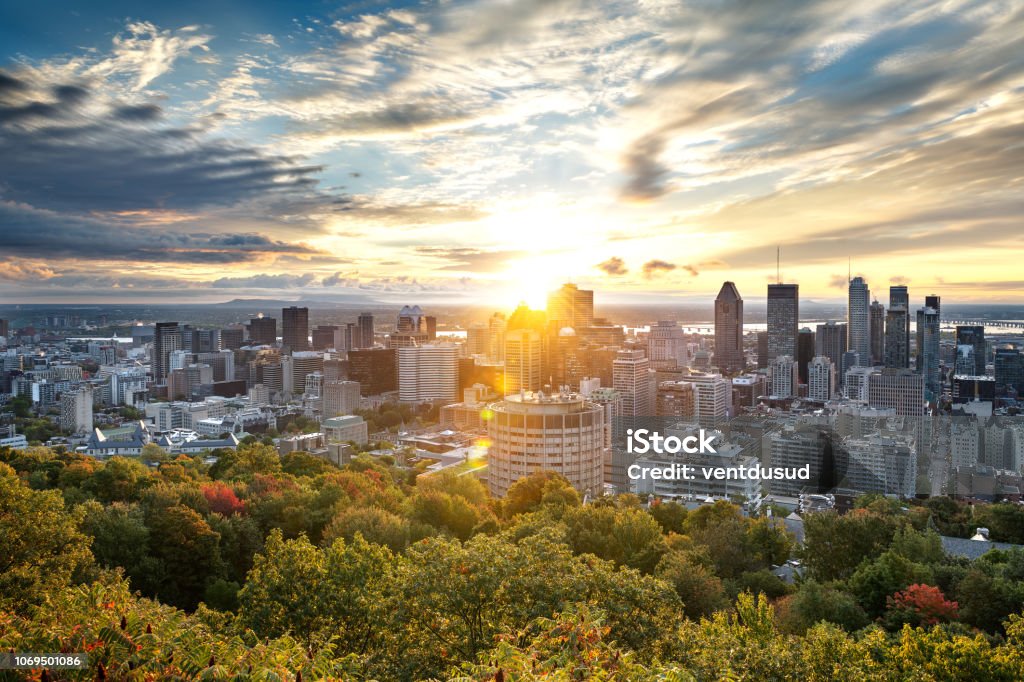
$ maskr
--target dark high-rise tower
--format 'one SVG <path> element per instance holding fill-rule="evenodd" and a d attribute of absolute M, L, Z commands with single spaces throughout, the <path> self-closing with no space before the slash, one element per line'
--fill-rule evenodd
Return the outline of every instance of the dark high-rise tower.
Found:
<path fill-rule="evenodd" d="M 374 316 L 368 312 L 363 312 L 358 317 L 357 325 L 358 329 L 358 339 L 353 338 L 353 343 L 356 348 L 374 348 L 375 338 Z"/>
<path fill-rule="evenodd" d="M 917 371 L 924 376 L 925 394 L 927 400 L 934 402 L 941 396 L 941 379 L 939 355 L 940 343 L 940 314 L 938 309 L 927 305 L 917 312 L 916 334 L 918 343 L 917 352 Z"/>
<path fill-rule="evenodd" d="M 884 361 L 885 333 L 885 308 L 881 303 L 876 300 L 870 305 L 869 325 L 870 339 L 871 365 L 882 365 Z"/>
<path fill-rule="evenodd" d="M 828 357 L 837 368 L 841 368 L 843 356 L 847 351 L 847 325 L 843 323 L 837 323 L 832 320 L 824 324 L 817 325 L 815 338 L 816 346 L 816 355 Z"/>
<path fill-rule="evenodd" d="M 903 285 L 890 286 L 889 309 L 886 315 L 886 320 L 884 360 L 887 367 L 898 368 L 909 368 L 910 354 L 910 330 L 909 295 L 907 286 Z"/>
<path fill-rule="evenodd" d="M 782 284 L 768 284 L 767 312 L 768 354 L 767 359 L 769 363 L 777 357 L 785 355 L 792 357 L 797 357 L 797 334 L 799 315 L 799 284 Z"/>
<path fill-rule="evenodd" d="M 815 332 L 808 328 L 802 328 L 798 334 L 798 352 L 797 357 L 799 381 L 802 384 L 808 384 L 808 370 L 809 364 L 816 354 Z"/>
<path fill-rule="evenodd" d="M 305 307 L 292 306 L 282 309 L 282 345 L 294 351 L 305 351 L 309 349 L 309 310 Z"/>
<path fill-rule="evenodd" d="M 975 363 L 974 374 L 977 376 L 984 376 L 986 371 L 986 363 L 987 359 L 985 333 L 983 326 L 956 326 L 956 342 L 958 346 L 963 345 L 968 345 L 973 347 L 973 355 Z"/>
<path fill-rule="evenodd" d="M 164 383 L 170 371 L 170 365 L 169 361 L 171 352 L 182 349 L 182 336 L 178 322 L 160 322 L 155 325 L 154 333 L 153 350 L 151 361 L 151 367 L 154 380 L 157 384 Z"/>
<path fill-rule="evenodd" d="M 255 345 L 275 345 L 277 338 L 277 327 L 275 318 L 265 317 L 261 315 L 250 320 L 249 327 L 249 334 L 250 342 Z"/>
<path fill-rule="evenodd" d="M 733 282 L 728 281 L 723 284 L 715 302 L 715 363 L 722 372 L 729 373 L 742 371 L 745 365 L 743 347 L 743 300 Z"/>

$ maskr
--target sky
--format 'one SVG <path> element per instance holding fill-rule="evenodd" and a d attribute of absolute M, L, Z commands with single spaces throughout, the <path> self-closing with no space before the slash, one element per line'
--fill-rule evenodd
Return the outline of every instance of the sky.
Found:
<path fill-rule="evenodd" d="M 544 291 L 568 280 L 599 291 L 597 300 L 654 302 L 714 297 L 724 280 L 734 280 L 744 298 L 759 299 L 777 275 L 777 248 L 783 281 L 799 282 L 803 299 L 842 300 L 849 273 L 863 275 L 880 301 L 892 283 L 909 284 L 913 300 L 933 292 L 959 302 L 1024 301 L 1024 1 L 643 0 L 598 2 L 575 0 L 377 2 L 11 2 L 0 1 L 0 299 L 9 302 L 210 302 L 244 298 L 493 302 L 497 306 L 540 301 Z"/>

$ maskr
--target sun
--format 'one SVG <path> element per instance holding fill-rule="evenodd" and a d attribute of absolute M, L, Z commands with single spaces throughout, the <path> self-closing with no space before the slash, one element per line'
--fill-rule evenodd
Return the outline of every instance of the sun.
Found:
<path fill-rule="evenodd" d="M 533 256 L 512 262 L 504 274 L 504 285 L 501 299 L 506 308 L 513 309 L 524 302 L 532 310 L 546 310 L 548 294 L 556 289 L 561 285 L 560 277 L 564 277 L 550 256 Z"/>

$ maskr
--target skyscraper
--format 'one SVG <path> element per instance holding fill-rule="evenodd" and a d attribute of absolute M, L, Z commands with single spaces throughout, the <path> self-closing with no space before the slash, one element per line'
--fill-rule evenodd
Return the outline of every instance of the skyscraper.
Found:
<path fill-rule="evenodd" d="M 791 356 L 777 356 L 769 366 L 770 384 L 770 392 L 773 397 L 782 398 L 797 396 L 798 368 L 796 361 Z"/>
<path fill-rule="evenodd" d="M 309 310 L 305 307 L 292 306 L 282 309 L 282 344 L 293 351 L 305 351 L 309 349 Z"/>
<path fill-rule="evenodd" d="M 826 356 L 816 356 L 808 366 L 808 396 L 809 400 L 826 401 L 831 399 L 836 390 L 836 369 L 834 363 Z"/>
<path fill-rule="evenodd" d="M 151 361 L 152 371 L 155 383 L 160 384 L 165 382 L 170 370 L 170 356 L 172 352 L 182 349 L 182 340 L 179 326 L 177 322 L 159 322 L 155 325 L 154 334 L 153 349 Z"/>
<path fill-rule="evenodd" d="M 884 348 L 884 366 L 892 368 L 909 368 L 909 316 L 907 308 L 899 306 L 890 308 L 886 313 L 886 320 Z"/>
<path fill-rule="evenodd" d="M 858 276 L 850 280 L 848 295 L 848 349 L 857 352 L 859 356 L 859 363 L 863 365 L 869 365 L 871 360 L 870 316 L 869 310 L 870 300 L 870 292 L 866 282 L 863 278 Z"/>
<path fill-rule="evenodd" d="M 847 351 L 847 344 L 848 336 L 846 323 L 829 322 L 817 325 L 816 329 L 815 340 L 816 355 L 827 357 L 837 368 L 841 367 L 844 355 Z"/>
<path fill-rule="evenodd" d="M 745 365 L 743 347 L 743 301 L 734 282 L 726 281 L 722 286 L 715 300 L 715 363 L 721 372 L 729 374 L 743 371 Z"/>
<path fill-rule="evenodd" d="M 918 342 L 917 357 L 917 372 L 924 376 L 924 386 L 925 396 L 928 401 L 935 401 L 941 396 L 941 384 L 939 354 L 940 346 L 940 315 L 938 309 L 927 306 L 917 311 L 917 322 L 916 329 Z"/>
<path fill-rule="evenodd" d="M 266 317 L 261 314 L 254 318 L 249 321 L 249 334 L 250 342 L 255 345 L 276 345 L 277 331 L 276 319 L 271 317 Z"/>
<path fill-rule="evenodd" d="M 956 326 L 956 342 L 958 346 L 965 345 L 971 346 L 973 350 L 974 367 L 971 369 L 971 373 L 977 376 L 984 376 L 986 371 L 987 358 L 985 334 L 984 326 Z"/>
<path fill-rule="evenodd" d="M 571 327 L 578 330 L 592 325 L 594 316 L 594 292 L 590 290 L 580 290 L 576 284 L 570 283 L 565 283 L 557 290 L 549 294 L 547 301 L 547 319 L 556 323 L 558 327 Z"/>
<path fill-rule="evenodd" d="M 769 363 L 777 357 L 783 355 L 797 357 L 797 334 L 799 315 L 799 284 L 768 284 L 767 310 L 768 354 L 766 359 Z"/>
<path fill-rule="evenodd" d="M 809 364 L 816 354 L 816 346 L 815 333 L 809 328 L 804 327 L 798 332 L 798 354 L 796 358 L 798 372 L 799 384 L 808 384 L 808 368 Z"/>
<path fill-rule="evenodd" d="M 885 316 L 885 308 L 881 303 L 876 300 L 871 303 L 869 318 L 870 341 L 871 361 L 872 365 L 880 365 L 884 363 Z"/>
<path fill-rule="evenodd" d="M 656 369 L 666 369 L 671 370 L 688 366 L 688 358 L 685 335 L 677 323 L 673 321 L 660 321 L 651 326 L 648 338 L 648 356 L 651 362 L 651 366 Z"/>
<path fill-rule="evenodd" d="M 398 348 L 399 399 L 404 402 L 420 402 L 436 400 L 456 401 L 458 393 L 458 348 L 451 344 L 429 344 L 415 347 Z"/>
<path fill-rule="evenodd" d="M 374 318 L 371 312 L 362 312 L 358 317 L 357 326 L 358 324 L 358 339 L 353 339 L 356 348 L 365 349 L 373 348 L 375 343 L 375 335 Z"/>
<path fill-rule="evenodd" d="M 911 324 L 909 294 L 907 285 L 892 285 L 890 289 L 889 310 L 903 310 L 903 320 L 905 327 L 904 338 L 901 344 L 895 337 L 892 341 L 894 352 L 894 362 L 902 361 L 902 365 L 890 365 L 894 367 L 910 368 L 910 330 Z M 894 327 L 892 334 L 898 333 L 898 329 Z M 887 326 L 887 334 L 890 332 Z"/>
<path fill-rule="evenodd" d="M 93 390 L 90 384 L 81 384 L 76 388 L 64 392 L 61 397 L 61 408 L 60 425 L 63 430 L 70 433 L 85 433 L 91 431 L 93 427 Z"/>
<path fill-rule="evenodd" d="M 613 387 L 623 395 L 623 406 L 622 417 L 640 417 L 653 416 L 655 412 L 654 395 L 650 370 L 650 362 L 641 351 L 633 350 L 619 350 L 613 363 Z"/>
<path fill-rule="evenodd" d="M 530 329 L 517 329 L 506 332 L 504 356 L 505 360 L 505 382 L 504 391 L 506 395 L 518 394 L 522 391 L 539 391 L 543 386 L 542 371 L 543 348 L 541 335 L 538 331 Z"/>

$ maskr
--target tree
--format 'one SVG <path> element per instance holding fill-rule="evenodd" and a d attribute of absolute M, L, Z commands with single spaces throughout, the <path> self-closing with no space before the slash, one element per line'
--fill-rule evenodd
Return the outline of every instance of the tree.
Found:
<path fill-rule="evenodd" d="M 149 468 L 136 459 L 116 456 L 106 461 L 101 468 L 97 469 L 89 479 L 83 482 L 82 488 L 104 503 L 116 501 L 137 501 L 145 489 L 157 482 Z"/>
<path fill-rule="evenodd" d="M 322 544 L 329 546 L 339 537 L 351 542 L 357 534 L 361 534 L 367 541 L 386 546 L 396 553 L 404 551 L 411 539 L 410 521 L 398 515 L 376 507 L 349 507 L 340 511 L 325 529 Z"/>
<path fill-rule="evenodd" d="M 780 618 L 783 628 L 788 632 L 802 635 L 818 623 L 825 622 L 837 625 L 850 633 L 868 625 L 869 619 L 854 597 L 849 593 L 823 585 L 812 579 L 802 583 L 795 594 L 785 600 L 785 607 L 780 609 Z"/>
<path fill-rule="evenodd" d="M 576 554 L 590 553 L 618 564 L 638 569 L 647 574 L 651 574 L 668 548 L 657 521 L 650 515 L 639 509 L 626 509 L 620 510 L 610 506 L 588 505 L 572 509 L 564 515 L 563 519 L 567 526 L 566 539 Z"/>
<path fill-rule="evenodd" d="M 664 534 L 674 533 L 681 534 L 685 532 L 685 523 L 687 516 L 687 510 L 682 504 L 673 501 L 665 502 L 658 500 L 650 508 L 650 514 L 656 519 Z"/>
<path fill-rule="evenodd" d="M 152 553 L 163 563 L 164 579 L 156 591 L 163 601 L 187 609 L 194 609 L 201 600 L 209 583 L 223 576 L 224 568 L 219 550 L 220 537 L 194 509 L 181 505 L 154 509 L 148 521 L 151 534 Z"/>
<path fill-rule="evenodd" d="M 81 530 L 92 537 L 91 549 L 96 563 L 105 568 L 122 568 L 134 587 L 151 596 L 155 594 L 155 586 L 162 576 L 162 567 L 150 554 L 150 531 L 145 525 L 142 510 L 135 504 L 117 502 L 105 507 L 93 499 L 81 506 L 82 517 Z"/>
<path fill-rule="evenodd" d="M 314 477 L 320 474 L 337 470 L 337 465 L 322 457 L 318 457 L 307 452 L 298 451 L 287 454 L 280 458 L 283 471 L 294 476 L 303 476 Z"/>
<path fill-rule="evenodd" d="M 667 582 L 673 587 L 682 601 L 683 611 L 687 617 L 694 620 L 708 616 L 718 610 L 727 607 L 728 601 L 721 580 L 705 566 L 690 559 L 685 553 L 678 551 L 671 551 L 660 560 L 655 574 L 658 578 Z"/>
<path fill-rule="evenodd" d="M 210 476 L 216 479 L 231 480 L 238 479 L 249 480 L 258 474 L 274 474 L 281 471 L 281 459 L 273 446 L 260 443 L 254 443 L 247 445 L 239 445 L 237 449 L 229 452 L 223 456 L 211 467 Z"/>
<path fill-rule="evenodd" d="M 572 488 L 570 482 L 563 475 L 547 470 L 540 470 L 519 479 L 511 486 L 503 500 L 503 511 L 505 518 L 511 518 L 517 515 L 534 510 L 541 506 L 546 494 L 552 494 L 556 488 Z M 569 496 L 570 504 L 573 496 Z M 552 499 L 557 499 L 553 494 Z"/>
<path fill-rule="evenodd" d="M 870 617 L 879 617 L 883 614 L 889 596 L 916 583 L 932 584 L 935 580 L 931 571 L 926 565 L 916 563 L 894 551 L 887 551 L 873 561 L 866 561 L 860 565 L 848 581 L 850 590 L 857 598 L 859 603 Z"/>
<path fill-rule="evenodd" d="M 227 516 L 242 512 L 245 506 L 243 501 L 239 499 L 233 488 L 222 481 L 216 481 L 202 485 L 202 493 L 209 506 L 210 511 Z"/>
<path fill-rule="evenodd" d="M 394 579 L 394 558 L 386 548 L 368 543 L 358 535 L 350 544 L 339 539 L 325 550 L 318 549 L 304 537 L 285 541 L 278 530 L 268 536 L 265 551 L 257 556 L 250 576 L 239 595 L 241 621 L 263 637 L 276 637 L 290 632 L 314 652 L 334 638 L 340 652 L 366 654 L 376 638 L 385 638 L 385 622 L 391 610 L 387 592 Z"/>
<path fill-rule="evenodd" d="M 89 550 L 90 538 L 78 530 L 76 518 L 64 510 L 63 499 L 59 491 L 33 491 L 23 484 L 9 465 L 0 463 L 0 607 L 19 611 L 31 604 L 41 603 L 56 591 L 69 584 L 73 576 L 88 567 L 93 561 Z"/>
<path fill-rule="evenodd" d="M 958 604 L 947 600 L 940 589 L 931 585 L 913 584 L 887 598 L 887 611 L 885 615 L 886 625 L 892 629 L 897 629 L 906 624 L 913 626 L 929 626 L 951 621 L 956 619 L 958 614 Z"/>
<path fill-rule="evenodd" d="M 800 554 L 812 577 L 824 582 L 849 578 L 863 560 L 875 558 L 887 549 L 899 524 L 895 518 L 860 509 L 841 516 L 833 511 L 829 511 L 808 515 L 804 520 L 804 548 Z"/>

